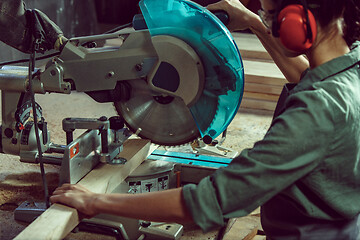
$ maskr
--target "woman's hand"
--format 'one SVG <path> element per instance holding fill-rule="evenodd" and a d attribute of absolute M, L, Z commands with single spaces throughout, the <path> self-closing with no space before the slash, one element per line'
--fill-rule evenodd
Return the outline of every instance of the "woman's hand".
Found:
<path fill-rule="evenodd" d="M 207 5 L 207 9 L 211 11 L 222 10 L 226 11 L 229 16 L 230 21 L 227 27 L 230 31 L 241 30 L 247 29 L 248 27 L 249 29 L 252 24 L 252 20 L 253 21 L 258 18 L 258 16 L 248 9 L 238 0 L 223 0 L 221 1 L 213 4 Z"/>
<path fill-rule="evenodd" d="M 95 201 L 98 195 L 88 190 L 84 187 L 78 184 L 74 185 L 70 184 L 63 184 L 62 186 L 57 188 L 53 193 L 49 200 L 53 203 L 59 203 L 75 208 L 86 218 L 90 218 L 98 214 L 95 209 L 94 205 L 94 201 Z"/>

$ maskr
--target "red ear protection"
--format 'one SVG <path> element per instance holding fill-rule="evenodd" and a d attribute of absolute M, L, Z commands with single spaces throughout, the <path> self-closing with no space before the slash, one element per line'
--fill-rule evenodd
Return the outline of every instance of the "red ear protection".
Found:
<path fill-rule="evenodd" d="M 297 52 L 303 52 L 310 48 L 315 40 L 317 32 L 316 20 L 310 10 L 307 10 L 309 16 L 306 16 L 303 5 L 291 4 L 282 9 L 278 15 L 277 20 L 278 30 L 278 34 L 283 45 L 288 49 Z"/>

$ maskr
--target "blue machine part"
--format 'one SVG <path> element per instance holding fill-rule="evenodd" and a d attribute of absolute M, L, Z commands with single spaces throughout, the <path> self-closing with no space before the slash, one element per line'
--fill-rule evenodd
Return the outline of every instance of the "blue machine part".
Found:
<path fill-rule="evenodd" d="M 242 99 L 244 88 L 244 70 L 242 60 L 240 54 L 233 38 L 228 30 L 217 17 L 205 8 L 195 3 L 185 0 L 141 0 L 139 4 L 150 33 L 152 36 L 161 35 L 168 35 L 179 38 L 191 46 L 198 54 L 203 64 L 205 72 L 205 84 L 203 92 L 200 98 L 194 105 L 190 107 L 190 110 L 202 137 L 210 142 L 222 133 L 227 127 L 233 119 L 237 112 Z"/>
<path fill-rule="evenodd" d="M 226 167 L 232 160 L 233 159 L 222 157 L 211 156 L 203 155 L 198 155 L 190 153 L 173 152 L 169 151 L 158 150 L 154 150 L 148 157 L 147 159 L 154 160 L 158 160 L 176 163 L 182 164 L 186 164 L 196 166 L 208 167 L 215 168 Z"/>

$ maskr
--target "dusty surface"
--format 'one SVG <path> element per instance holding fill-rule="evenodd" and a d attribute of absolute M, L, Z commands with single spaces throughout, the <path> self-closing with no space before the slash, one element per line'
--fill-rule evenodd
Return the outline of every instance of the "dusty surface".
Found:
<path fill-rule="evenodd" d="M 40 173 L 38 165 L 23 163 L 19 162 L 19 157 L 1 154 L 0 156 L 0 239 L 6 240 L 14 238 L 27 225 L 22 223 L 14 221 L 13 210 L 25 200 L 42 200 L 42 189 Z M 104 115 L 109 117 L 116 114 L 112 104 L 101 104 L 96 102 L 84 94 L 76 93 L 70 95 L 50 94 L 37 96 L 37 102 L 42 106 L 44 115 L 51 133 L 52 142 L 57 143 L 65 143 L 65 135 L 61 127 L 61 122 L 64 117 L 99 117 Z M 271 113 L 269 112 L 250 110 L 240 110 L 228 129 L 227 138 L 223 145 L 234 149 L 238 151 L 252 146 L 254 142 L 261 139 L 268 128 L 271 121 Z M 203 235 L 195 226 L 186 226 L 186 232 L 181 239 L 213 239 L 216 235 L 216 231 Z M 58 167 L 49 165 L 46 165 L 47 179 L 51 190 L 57 186 L 58 174 Z M 105 236 L 98 236 L 80 233 L 69 235 L 69 239 L 105 239 Z M 77 132 L 75 135 L 81 134 Z"/>

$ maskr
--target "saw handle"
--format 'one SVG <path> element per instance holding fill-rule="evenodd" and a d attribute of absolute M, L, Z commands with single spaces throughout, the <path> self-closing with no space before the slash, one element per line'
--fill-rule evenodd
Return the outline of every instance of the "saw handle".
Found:
<path fill-rule="evenodd" d="M 223 10 L 216 10 L 211 12 L 226 26 L 229 23 L 230 19 L 230 18 L 227 12 Z"/>

